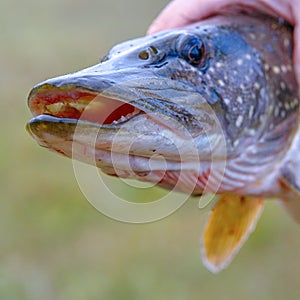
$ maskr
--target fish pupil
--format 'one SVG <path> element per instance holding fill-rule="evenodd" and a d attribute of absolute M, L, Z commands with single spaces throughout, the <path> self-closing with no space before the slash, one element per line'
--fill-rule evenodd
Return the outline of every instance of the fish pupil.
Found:
<path fill-rule="evenodd" d="M 188 56 L 190 63 L 195 64 L 199 64 L 201 62 L 203 55 L 203 46 L 198 44 L 196 44 L 192 46 L 189 51 Z"/>
<path fill-rule="evenodd" d="M 179 48 L 181 55 L 186 61 L 195 66 L 199 66 L 204 61 L 205 57 L 205 47 L 203 42 L 200 38 L 193 36 L 187 36 L 189 37 L 185 37 L 183 41 L 181 39 L 180 44 L 181 44 Z"/>

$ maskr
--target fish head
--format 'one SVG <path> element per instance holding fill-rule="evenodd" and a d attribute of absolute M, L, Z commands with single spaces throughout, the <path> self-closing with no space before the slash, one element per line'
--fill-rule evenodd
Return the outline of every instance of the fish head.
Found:
<path fill-rule="evenodd" d="M 97 166 L 113 174 L 110 154 L 115 153 L 121 157 L 114 164 L 114 169 L 127 169 L 122 164 L 122 157 L 127 156 L 134 157 L 136 163 L 132 167 L 135 172 L 149 171 L 149 160 L 153 155 L 164 158 L 168 163 L 168 168 L 176 170 L 181 167 L 180 163 L 184 161 L 190 164 L 200 161 L 212 161 L 212 156 L 218 160 L 225 160 L 241 151 L 239 147 L 251 143 L 251 138 L 259 133 L 265 121 L 261 116 L 267 116 L 268 101 L 261 101 L 263 90 L 267 85 L 260 52 L 255 49 L 235 27 L 213 20 L 140 38 L 117 45 L 96 65 L 77 72 L 47 80 L 35 86 L 29 95 L 28 106 L 35 117 L 26 125 L 29 131 L 39 144 L 64 155 L 86 161 L 89 156 L 96 158 Z M 159 160 L 155 168 L 159 169 Z M 74 152 L 74 144 L 78 146 Z"/>

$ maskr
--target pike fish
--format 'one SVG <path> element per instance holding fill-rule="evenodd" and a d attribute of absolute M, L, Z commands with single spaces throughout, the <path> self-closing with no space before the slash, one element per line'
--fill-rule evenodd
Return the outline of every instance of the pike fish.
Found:
<path fill-rule="evenodd" d="M 293 28 L 280 20 L 264 16 L 232 15 L 214 17 L 195 24 L 124 42 L 116 46 L 97 64 L 80 71 L 50 79 L 38 84 L 31 90 L 28 100 L 29 107 L 34 117 L 27 124 L 28 131 L 40 145 L 65 156 L 94 164 L 110 175 L 153 182 L 162 187 L 181 191 L 196 196 L 206 193 L 218 194 L 218 200 L 212 209 L 201 240 L 201 251 L 204 264 L 213 272 L 218 272 L 227 266 L 255 226 L 266 198 L 277 198 L 296 221 L 300 222 L 299 94 L 292 63 L 293 45 Z"/>

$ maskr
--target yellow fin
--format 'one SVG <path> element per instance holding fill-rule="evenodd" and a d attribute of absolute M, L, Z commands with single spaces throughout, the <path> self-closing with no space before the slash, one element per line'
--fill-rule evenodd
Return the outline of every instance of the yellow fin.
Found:
<path fill-rule="evenodd" d="M 256 197 L 244 196 L 228 194 L 223 194 L 220 198 L 211 212 L 211 214 L 203 234 L 201 247 L 203 263 L 212 272 L 217 273 L 226 267 L 231 261 L 234 256 L 246 240 L 249 235 L 254 229 L 263 207 L 263 199 Z"/>

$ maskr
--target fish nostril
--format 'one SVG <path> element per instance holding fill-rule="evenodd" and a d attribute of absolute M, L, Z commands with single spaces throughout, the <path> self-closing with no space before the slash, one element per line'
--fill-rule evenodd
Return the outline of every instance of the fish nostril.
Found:
<path fill-rule="evenodd" d="M 141 51 L 138 55 L 139 58 L 143 60 L 149 60 L 147 59 L 152 58 L 155 57 L 158 53 L 158 51 L 156 47 L 152 46 L 149 47 L 145 50 Z"/>
<path fill-rule="evenodd" d="M 140 52 L 138 56 L 140 59 L 144 60 L 148 60 L 150 55 L 149 55 L 148 51 L 144 50 L 145 51 Z"/>
<path fill-rule="evenodd" d="M 158 51 L 156 47 L 152 46 L 150 46 L 149 49 L 151 49 L 151 50 L 154 55 L 158 54 Z"/>

